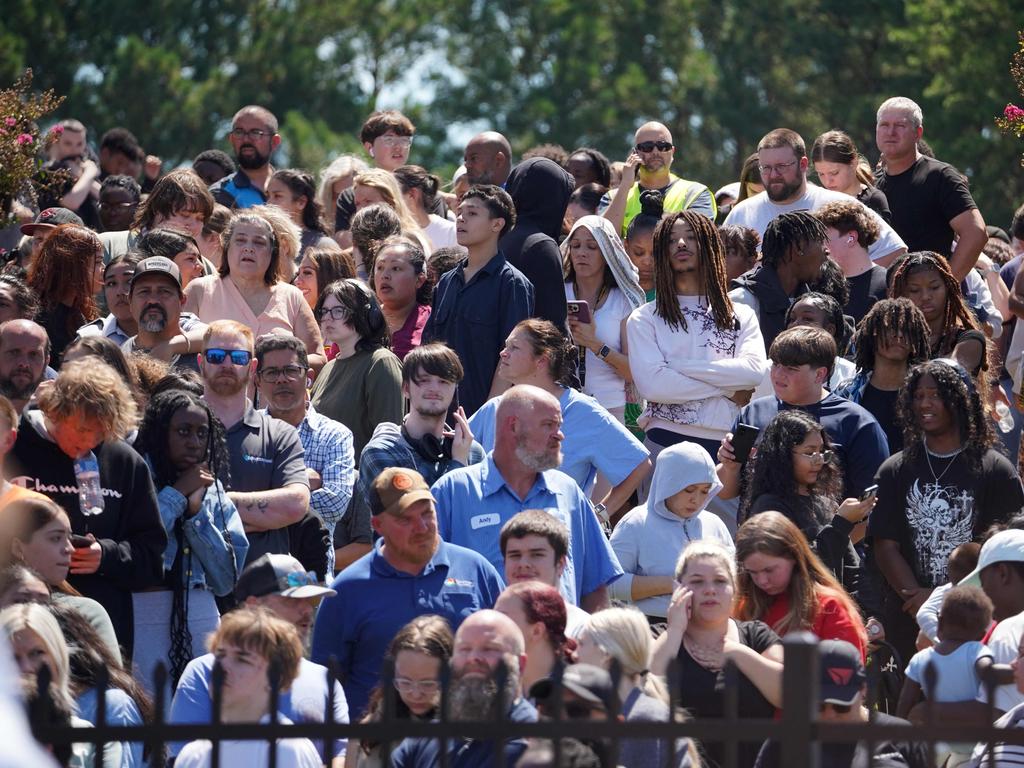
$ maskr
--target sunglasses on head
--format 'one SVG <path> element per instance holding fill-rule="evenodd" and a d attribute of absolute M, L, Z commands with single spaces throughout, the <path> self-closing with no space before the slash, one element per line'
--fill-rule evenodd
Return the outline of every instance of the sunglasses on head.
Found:
<path fill-rule="evenodd" d="M 251 353 L 247 350 L 227 350 L 219 348 L 211 348 L 204 351 L 204 355 L 206 362 L 215 365 L 223 363 L 226 357 L 230 356 L 231 363 L 238 366 L 247 365 L 251 359 Z"/>
<path fill-rule="evenodd" d="M 670 142 L 664 141 L 646 141 L 635 144 L 636 151 L 643 153 L 648 153 L 653 151 L 656 149 L 659 151 L 666 152 L 672 149 L 674 145 Z"/>

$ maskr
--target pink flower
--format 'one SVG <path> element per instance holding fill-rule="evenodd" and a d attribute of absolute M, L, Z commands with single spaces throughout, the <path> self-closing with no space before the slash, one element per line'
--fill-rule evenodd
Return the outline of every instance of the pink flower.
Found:
<path fill-rule="evenodd" d="M 8 117 L 4 119 L 5 126 L 9 127 L 13 127 L 17 124 L 17 120 L 12 117 Z"/>
<path fill-rule="evenodd" d="M 34 142 L 34 138 L 31 134 L 23 133 L 16 138 L 17 145 L 23 146 L 30 144 Z"/>
<path fill-rule="evenodd" d="M 57 136 L 61 135 L 65 128 L 61 125 L 56 125 L 51 128 L 51 133 Z"/>
<path fill-rule="evenodd" d="M 1004 110 L 1004 117 L 1008 120 L 1013 121 L 1024 120 L 1024 109 L 1008 103 Z"/>

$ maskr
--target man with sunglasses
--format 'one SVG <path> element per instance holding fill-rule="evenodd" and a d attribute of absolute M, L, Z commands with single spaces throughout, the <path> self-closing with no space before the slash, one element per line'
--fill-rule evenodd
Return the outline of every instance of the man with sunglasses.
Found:
<path fill-rule="evenodd" d="M 250 563 L 240 575 L 234 593 L 239 602 L 248 607 L 262 607 L 295 626 L 304 644 L 308 641 L 317 607 L 323 597 L 336 595 L 335 591 L 320 584 L 315 574 L 306 571 L 298 560 L 285 554 L 267 554 Z M 211 682 L 215 660 L 214 654 L 210 653 L 192 660 L 185 669 L 176 687 L 169 718 L 171 724 L 207 724 L 213 721 Z M 281 692 L 278 713 L 296 723 L 323 722 L 326 704 L 328 700 L 327 669 L 323 666 L 302 658 L 297 676 L 289 690 Z M 334 722 L 349 723 L 349 710 L 341 684 L 334 682 Z M 332 755 L 334 765 L 340 768 L 346 749 L 346 739 L 334 741 Z M 181 741 L 168 744 L 169 757 L 174 758 L 184 745 Z M 318 751 L 323 749 L 323 741 L 315 741 Z"/>
<path fill-rule="evenodd" d="M 261 336 L 256 345 L 256 378 L 261 400 L 266 403 L 268 414 L 295 427 L 305 453 L 306 472 L 310 486 L 310 511 L 321 520 L 327 531 L 327 545 L 325 577 L 334 573 L 333 531 L 348 510 L 356 477 L 352 431 L 348 427 L 317 412 L 310 403 L 306 386 L 309 366 L 305 344 L 294 335 L 274 333 Z"/>
<path fill-rule="evenodd" d="M 869 723 L 869 715 L 866 707 L 867 677 L 859 650 L 848 642 L 840 640 L 822 640 L 819 646 L 819 721 L 830 724 L 844 723 L 858 725 Z M 912 768 L 928 768 L 934 764 L 924 743 L 882 739 L 877 741 L 860 740 L 848 743 L 823 743 L 820 748 L 820 767 L 825 768 L 860 766 L 908 766 Z M 772 739 L 763 744 L 754 768 L 772 768 L 782 765 L 780 744 Z M 876 711 L 871 722 L 881 726 L 910 725 L 907 721 Z"/>
<path fill-rule="evenodd" d="M 235 504 L 243 521 L 250 544 L 248 564 L 267 553 L 287 554 L 290 550 L 288 527 L 304 518 L 309 509 L 310 493 L 303 448 L 297 432 L 292 426 L 261 411 L 255 410 L 247 393 L 256 362 L 253 356 L 254 338 L 250 328 L 235 321 L 219 320 L 210 324 L 205 333 L 199 363 L 206 401 L 225 427 L 230 463 L 230 497 Z"/>
<path fill-rule="evenodd" d="M 210 191 L 217 203 L 233 209 L 242 209 L 266 203 L 266 186 L 274 170 L 269 162 L 274 150 L 281 144 L 281 138 L 278 134 L 278 120 L 268 109 L 257 105 L 248 105 L 239 110 L 232 119 L 232 128 L 228 138 L 234 150 L 239 170 L 217 181 L 210 187 Z"/>
<path fill-rule="evenodd" d="M 631 220 L 641 211 L 640 193 L 645 190 L 659 190 L 663 197 L 664 213 L 691 210 L 707 215 L 713 222 L 718 212 L 713 193 L 704 185 L 698 182 L 685 180 L 671 173 L 670 169 L 674 156 L 675 148 L 670 131 L 664 124 L 657 122 L 647 122 L 636 131 L 633 150 L 627 159 L 623 171 L 620 185 L 613 195 L 607 196 L 601 203 L 606 206 L 603 216 L 613 223 L 624 236 Z"/>

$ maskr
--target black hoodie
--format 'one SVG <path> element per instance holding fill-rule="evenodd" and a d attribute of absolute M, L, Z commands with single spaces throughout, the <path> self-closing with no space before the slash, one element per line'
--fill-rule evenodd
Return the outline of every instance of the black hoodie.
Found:
<path fill-rule="evenodd" d="M 535 157 L 523 161 L 512 170 L 506 184 L 506 189 L 515 204 L 517 217 L 515 226 L 499 241 L 499 247 L 509 263 L 521 271 L 533 284 L 535 297 L 535 316 L 552 322 L 567 336 L 566 303 L 562 260 L 557 241 L 561 233 L 564 215 L 574 187 L 573 177 L 553 161 L 545 158 Z"/>

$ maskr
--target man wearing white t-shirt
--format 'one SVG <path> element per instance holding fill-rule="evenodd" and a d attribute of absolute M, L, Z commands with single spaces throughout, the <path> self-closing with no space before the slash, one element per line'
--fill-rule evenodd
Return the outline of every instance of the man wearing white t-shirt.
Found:
<path fill-rule="evenodd" d="M 726 219 L 725 225 L 741 225 L 753 228 L 762 237 L 769 223 L 781 213 L 801 211 L 812 212 L 830 202 L 856 200 L 840 192 L 834 192 L 807 182 L 807 171 L 809 164 L 803 139 L 793 130 L 778 128 L 763 137 L 758 146 L 758 160 L 764 191 L 735 205 Z M 906 245 L 892 227 L 873 211 L 862 205 L 879 227 L 880 232 L 877 240 L 869 247 L 868 252 L 872 260 L 885 266 L 907 250 Z"/>
<path fill-rule="evenodd" d="M 569 543 L 569 531 L 562 522 L 544 510 L 527 510 L 514 515 L 503 527 L 500 534 L 500 545 L 504 562 L 505 579 L 508 585 L 528 581 L 537 581 L 559 589 L 561 576 L 566 566 Z M 565 636 L 575 638 L 590 616 L 587 612 L 565 600 L 567 615 Z"/>

